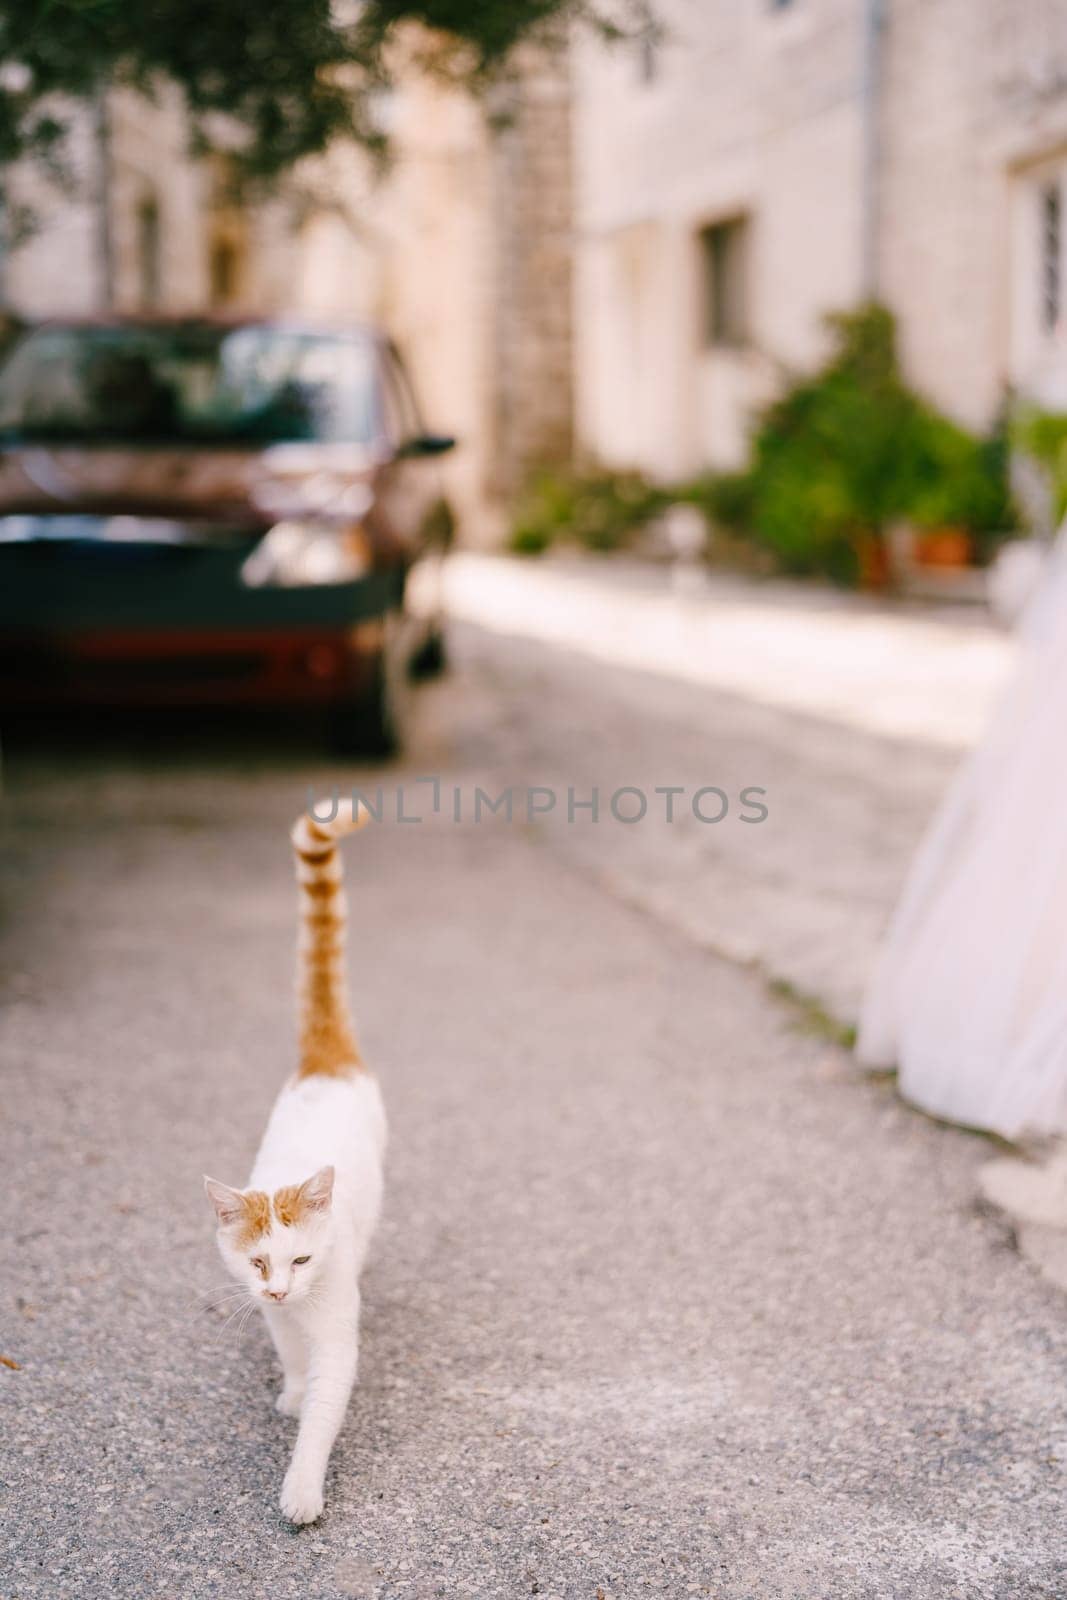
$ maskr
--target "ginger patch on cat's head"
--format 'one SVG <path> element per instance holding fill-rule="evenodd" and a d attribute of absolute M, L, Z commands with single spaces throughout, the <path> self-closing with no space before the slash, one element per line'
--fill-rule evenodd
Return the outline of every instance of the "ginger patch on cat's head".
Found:
<path fill-rule="evenodd" d="M 205 1176 L 205 1188 L 215 1210 L 220 1227 L 234 1230 L 236 1247 L 243 1250 L 247 1248 L 271 1228 L 271 1200 L 265 1192 L 256 1190 L 246 1191 L 237 1190 Z"/>
<path fill-rule="evenodd" d="M 273 1305 L 296 1304 L 311 1293 L 327 1258 L 333 1234 L 331 1212 L 335 1175 L 332 1164 L 319 1169 L 302 1182 L 279 1187 L 272 1194 L 258 1189 L 237 1190 L 209 1178 L 204 1183 L 218 1220 L 217 1244 L 227 1269 L 254 1302 L 264 1298 Z"/>
<path fill-rule="evenodd" d="M 295 1226 L 328 1209 L 331 1201 L 335 1174 L 333 1166 L 323 1168 L 299 1185 L 289 1185 L 278 1189 L 273 1196 L 274 1215 L 282 1226 Z"/>

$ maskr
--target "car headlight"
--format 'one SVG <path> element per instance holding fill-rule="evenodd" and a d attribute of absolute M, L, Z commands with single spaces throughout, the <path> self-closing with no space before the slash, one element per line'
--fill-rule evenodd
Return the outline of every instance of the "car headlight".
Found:
<path fill-rule="evenodd" d="M 358 525 L 341 528 L 300 521 L 280 521 L 269 530 L 241 567 L 241 579 L 249 587 L 304 587 L 350 583 L 366 575 L 372 566 L 370 543 L 364 530 Z"/>

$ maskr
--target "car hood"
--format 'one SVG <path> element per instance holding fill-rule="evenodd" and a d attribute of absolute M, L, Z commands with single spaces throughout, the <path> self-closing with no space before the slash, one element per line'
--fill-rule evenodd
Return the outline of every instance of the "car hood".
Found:
<path fill-rule="evenodd" d="M 298 443 L 258 449 L 123 448 L 119 447 L 78 448 L 28 444 L 6 449 L 0 457 L 0 517 L 15 513 L 52 513 L 206 519 L 265 526 L 278 519 L 310 516 L 358 518 L 370 508 L 375 471 L 382 461 L 371 452 L 352 445 Z"/>

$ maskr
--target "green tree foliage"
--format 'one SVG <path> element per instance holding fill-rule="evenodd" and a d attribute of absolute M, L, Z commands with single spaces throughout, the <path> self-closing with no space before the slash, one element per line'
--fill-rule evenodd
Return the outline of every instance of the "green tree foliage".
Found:
<path fill-rule="evenodd" d="M 84 100 L 114 82 L 150 90 L 164 79 L 179 85 L 201 130 L 205 116 L 220 112 L 236 120 L 247 135 L 238 159 L 244 173 L 269 178 L 342 136 L 380 144 L 371 110 L 373 93 L 388 82 L 388 42 L 404 24 L 421 23 L 433 40 L 442 69 L 474 86 L 503 72 L 516 45 L 534 30 L 586 15 L 609 33 L 621 34 L 642 27 L 643 0 L 619 0 L 619 17 L 592 15 L 588 0 L 0 0 L 0 164 L 27 154 L 58 162 L 65 128 L 60 94 Z"/>

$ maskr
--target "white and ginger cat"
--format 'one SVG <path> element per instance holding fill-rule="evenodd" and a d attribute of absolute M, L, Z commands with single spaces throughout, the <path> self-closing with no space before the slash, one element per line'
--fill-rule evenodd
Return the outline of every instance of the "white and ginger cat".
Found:
<path fill-rule="evenodd" d="M 218 1218 L 218 1244 L 226 1268 L 263 1312 L 283 1369 L 283 1385 L 275 1406 L 283 1415 L 300 1418 L 295 1447 L 282 1487 L 280 1509 L 295 1524 L 311 1523 L 322 1513 L 325 1475 L 331 1450 L 343 1420 L 357 1372 L 360 1270 L 379 1214 L 386 1129 L 379 1087 L 360 1059 L 347 1002 L 345 970 L 346 909 L 337 841 L 369 820 L 365 809 L 339 799 L 331 822 L 303 815 L 292 830 L 301 903 L 298 984 L 300 1012 L 300 1057 L 297 1069 L 276 1100 L 246 1189 L 235 1189 L 208 1177 L 204 1184 Z"/>

